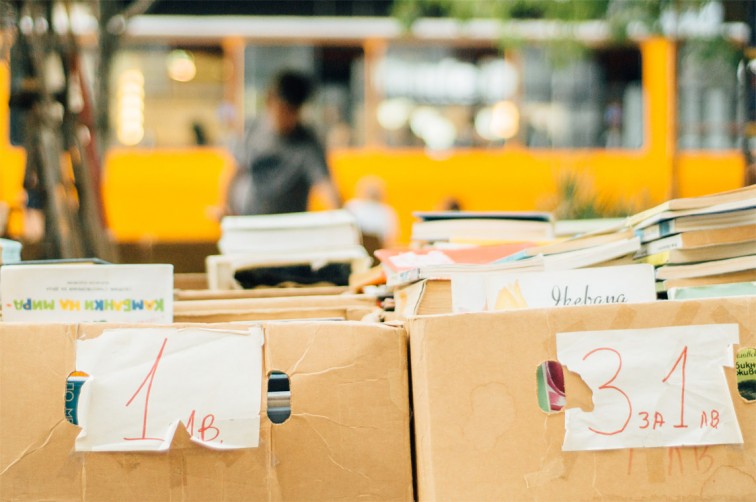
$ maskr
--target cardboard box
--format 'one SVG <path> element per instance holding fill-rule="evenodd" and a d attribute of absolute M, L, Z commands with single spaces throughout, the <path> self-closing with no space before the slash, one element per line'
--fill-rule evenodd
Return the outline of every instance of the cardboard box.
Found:
<path fill-rule="evenodd" d="M 176 301 L 174 305 L 174 322 L 220 322 L 298 319 L 331 319 L 358 320 L 377 309 L 375 298 L 367 295 L 329 295 L 321 296 L 212 300 Z"/>
<path fill-rule="evenodd" d="M 0 500 L 28 501 L 161 500 L 411 500 L 413 495 L 410 453 L 406 335 L 402 328 L 356 323 L 266 323 L 263 351 L 264 376 L 273 370 L 284 371 L 290 376 L 292 415 L 284 424 L 272 425 L 265 414 L 266 402 L 263 396 L 259 448 L 228 451 L 212 450 L 190 442 L 185 430 L 175 436 L 171 449 L 164 453 L 127 452 L 107 453 L 74 452 L 74 440 L 80 429 L 64 419 L 65 380 L 75 368 L 76 339 L 97 337 L 110 325 L 0 325 Z"/>
<path fill-rule="evenodd" d="M 207 274 L 203 273 L 174 273 L 174 289 L 179 290 L 203 290 L 208 288 Z"/>
<path fill-rule="evenodd" d="M 740 343 L 735 349 L 756 346 L 756 297 L 746 298 L 526 310 L 505 312 L 420 317 L 409 320 L 416 452 L 416 480 L 419 500 L 694 500 L 752 500 L 756 491 L 756 402 L 747 402 L 738 395 L 734 368 L 723 368 L 744 444 L 667 448 L 663 447 L 585 451 L 562 451 L 565 434 L 565 413 L 545 414 L 537 405 L 536 367 L 544 361 L 557 359 L 557 333 L 593 330 L 610 330 L 735 323 L 739 326 Z M 579 376 L 565 369 L 566 406 L 592 410 L 591 391 Z M 608 388 L 608 392 L 624 405 L 622 396 Z M 698 425 L 698 415 L 690 421 Z M 611 366 L 607 378 L 615 371 Z"/>

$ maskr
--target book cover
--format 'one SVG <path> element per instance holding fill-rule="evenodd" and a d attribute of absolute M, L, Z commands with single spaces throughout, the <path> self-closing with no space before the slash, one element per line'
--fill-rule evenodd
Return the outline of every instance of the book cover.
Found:
<path fill-rule="evenodd" d="M 675 264 L 696 263 L 731 258 L 756 254 L 756 241 L 750 241 L 746 242 L 696 248 L 682 249 L 674 248 L 656 252 L 652 254 L 636 256 L 636 261 L 640 263 L 648 263 L 657 266 L 668 264 Z"/>
<path fill-rule="evenodd" d="M 171 323 L 173 319 L 173 265 L 164 264 L 122 265 L 27 265 L 19 264 L 0 268 L 0 286 L 3 321 L 73 323 L 84 322 L 110 322 Z"/>
<path fill-rule="evenodd" d="M 16 263 L 21 261 L 21 256 L 22 244 L 18 241 L 2 238 L 0 238 L 0 248 L 1 252 L 0 257 L 0 264 Z"/>
<path fill-rule="evenodd" d="M 474 219 L 479 220 L 521 220 L 530 221 L 553 222 L 554 218 L 553 214 L 549 212 L 529 211 L 415 211 L 412 215 L 423 221 L 452 220 Z"/>
<path fill-rule="evenodd" d="M 704 286 L 686 287 L 680 287 L 672 288 L 667 291 L 668 300 L 680 300 L 706 298 L 712 298 L 756 295 L 756 282 L 740 282 L 738 283 L 729 283 Z"/>
<path fill-rule="evenodd" d="M 725 259 L 690 264 L 674 265 L 664 265 L 656 269 L 656 277 L 660 280 L 684 278 L 689 278 L 743 271 L 756 268 L 756 255 L 748 255 Z"/>
<path fill-rule="evenodd" d="M 662 285 L 661 291 L 665 291 L 677 287 L 691 287 L 730 283 L 747 282 L 756 281 L 756 269 L 751 269 L 738 271 L 734 272 L 687 278 L 671 279 L 664 280 L 658 283 Z"/>
<path fill-rule="evenodd" d="M 702 218 L 709 217 L 716 219 L 718 215 L 728 213 L 756 208 L 756 195 L 752 197 L 716 205 L 702 207 L 694 209 L 679 210 L 673 211 L 666 211 L 656 214 L 644 219 L 639 219 L 637 215 L 631 216 L 628 221 L 628 224 L 637 230 L 642 229 L 662 221 L 689 216 L 701 216 Z"/>
<path fill-rule="evenodd" d="M 672 215 L 694 214 L 700 212 L 715 212 L 755 206 L 756 202 L 756 185 L 751 185 L 742 188 L 696 197 L 672 199 L 646 210 L 633 215 L 628 218 L 628 225 L 642 228 L 661 220 L 668 219 Z M 716 207 L 720 209 L 711 209 Z"/>
<path fill-rule="evenodd" d="M 508 256 L 532 245 L 532 243 L 505 243 L 507 244 L 484 245 L 471 245 L 460 247 L 429 247 L 417 249 L 380 249 L 375 251 L 375 257 L 391 272 L 396 272 L 428 265 L 459 263 L 472 263 L 485 264 Z"/>
<path fill-rule="evenodd" d="M 630 239 L 634 237 L 634 233 L 630 230 L 623 230 L 610 233 L 580 236 L 555 242 L 550 244 L 546 244 L 530 247 L 506 257 L 501 261 L 514 261 L 519 260 L 540 254 L 549 255 L 591 248 L 607 244 L 618 241 L 622 241 Z"/>
<path fill-rule="evenodd" d="M 744 209 L 712 214 L 703 214 L 684 216 L 662 221 L 642 229 L 637 229 L 636 233 L 644 243 L 682 232 L 701 231 L 721 229 L 744 226 L 756 225 L 756 208 L 752 209 Z M 744 229 L 745 233 L 750 230 Z"/>
<path fill-rule="evenodd" d="M 435 220 L 415 222 L 412 227 L 412 240 L 427 242 L 467 242 L 471 241 L 484 242 L 512 242 L 517 241 L 538 242 L 551 241 L 554 237 L 554 226 L 552 222 L 536 220 L 479 219 L 454 219 L 442 220 Z"/>
<path fill-rule="evenodd" d="M 361 244 L 361 235 L 353 215 L 344 210 L 267 215 L 225 217 L 221 223 L 222 234 L 218 244 L 219 250 L 225 255 L 252 253 L 260 254 L 266 253 L 323 250 L 345 248 Z"/>

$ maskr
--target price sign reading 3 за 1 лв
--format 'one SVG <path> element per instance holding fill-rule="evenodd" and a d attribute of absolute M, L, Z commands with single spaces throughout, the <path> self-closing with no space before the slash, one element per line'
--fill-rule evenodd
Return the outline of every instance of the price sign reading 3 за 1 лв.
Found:
<path fill-rule="evenodd" d="M 226 449 L 257 447 L 259 439 L 263 334 L 259 326 L 246 331 L 234 331 L 199 329 L 107 329 L 99 337 L 77 341 L 77 369 L 91 375 L 82 388 L 78 406 L 79 425 L 83 428 L 76 442 L 76 451 L 114 451 L 165 450 L 169 448 L 173 435 L 180 423 L 184 424 L 192 440 L 213 448 Z"/>
<path fill-rule="evenodd" d="M 593 393 L 594 409 L 590 413 L 577 408 L 566 409 L 565 432 L 564 451 L 743 443 L 742 437 L 726 380 L 723 367 L 733 367 L 733 344 L 738 343 L 738 324 L 720 324 L 625 330 L 574 332 L 557 334 L 558 361 L 582 377 Z"/>

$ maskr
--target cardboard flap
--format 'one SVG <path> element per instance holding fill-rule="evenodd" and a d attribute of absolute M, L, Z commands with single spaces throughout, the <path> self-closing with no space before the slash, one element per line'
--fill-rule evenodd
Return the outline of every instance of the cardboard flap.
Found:
<path fill-rule="evenodd" d="M 273 454 L 280 463 L 277 472 L 286 499 L 296 499 L 290 486 L 305 493 L 308 480 L 301 477 L 304 471 L 309 479 L 343 480 L 342 497 L 347 500 L 377 496 L 376 488 L 392 478 L 405 488 L 390 495 L 392 499 L 412 498 L 408 444 L 409 438 L 409 404 L 407 391 L 406 333 L 400 328 L 351 322 L 331 323 L 294 323 L 266 325 L 265 356 L 268 370 L 282 371 L 290 377 L 292 416 L 283 424 L 273 426 Z M 380 469 L 368 469 L 376 455 L 384 455 L 407 460 L 384 464 Z M 333 444 L 340 441 L 345 448 L 334 449 Z"/>

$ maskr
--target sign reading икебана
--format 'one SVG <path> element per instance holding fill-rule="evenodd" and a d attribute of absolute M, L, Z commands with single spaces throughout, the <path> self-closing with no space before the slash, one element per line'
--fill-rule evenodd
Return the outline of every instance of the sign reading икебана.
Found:
<path fill-rule="evenodd" d="M 742 443 L 743 440 L 724 373 L 723 366 L 733 367 L 733 345 L 738 343 L 738 324 L 716 324 L 637 329 L 557 333 L 557 354 L 559 362 L 580 375 L 593 392 L 594 409 L 590 413 L 574 407 L 566 410 L 564 451 L 648 447 L 689 446 Z"/>

